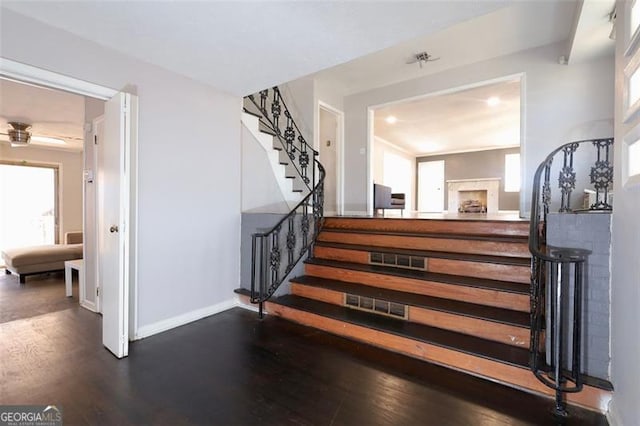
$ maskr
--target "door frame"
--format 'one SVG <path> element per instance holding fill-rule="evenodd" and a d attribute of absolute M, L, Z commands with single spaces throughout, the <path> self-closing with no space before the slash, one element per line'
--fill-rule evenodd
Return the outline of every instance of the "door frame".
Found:
<path fill-rule="evenodd" d="M 319 140 L 320 124 L 320 111 L 321 109 L 335 116 L 337 124 L 336 133 L 336 214 L 340 215 L 344 215 L 344 190 L 343 186 L 344 168 L 344 112 L 341 110 L 323 101 L 318 100 L 316 106 L 316 116 L 314 133 L 315 137 L 315 147 L 319 153 L 319 148 L 321 141 Z"/>
<path fill-rule="evenodd" d="M 111 88 L 54 72 L 8 59 L 0 56 L 0 77 L 22 83 L 60 90 L 105 101 L 115 96 L 119 91 Z M 125 154 L 130 160 L 130 169 L 125 171 L 129 175 L 129 179 L 134 187 L 134 191 L 128 191 L 128 198 L 131 226 L 127 226 L 123 231 L 123 238 L 129 240 L 134 247 L 131 251 L 132 255 L 129 266 L 129 307 L 123 307 L 123 311 L 128 318 L 129 339 L 135 338 L 137 333 L 138 317 L 138 290 L 137 286 L 138 270 L 138 257 L 137 253 L 138 239 L 138 209 L 136 193 L 137 193 L 138 169 L 137 143 L 131 143 L 128 150 Z M 138 114 L 131 114 L 131 126 L 137 130 L 138 124 Z M 129 230 L 133 227 L 133 231 L 130 236 Z M 100 252 L 97 247 L 96 252 Z"/>

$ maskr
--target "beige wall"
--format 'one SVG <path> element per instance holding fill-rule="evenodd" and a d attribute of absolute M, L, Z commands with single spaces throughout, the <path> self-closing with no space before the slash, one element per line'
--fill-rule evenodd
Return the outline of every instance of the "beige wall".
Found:
<path fill-rule="evenodd" d="M 0 144 L 0 160 L 23 161 L 38 163 L 51 163 L 60 165 L 59 199 L 60 203 L 60 226 L 59 241 L 63 242 L 64 232 L 83 230 L 83 207 L 82 180 L 83 158 L 81 152 L 74 152 L 39 148 L 32 146 L 13 148 L 8 144 Z"/>

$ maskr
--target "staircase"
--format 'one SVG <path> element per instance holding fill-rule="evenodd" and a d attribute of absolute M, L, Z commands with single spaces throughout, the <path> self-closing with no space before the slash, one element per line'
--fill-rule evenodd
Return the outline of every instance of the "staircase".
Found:
<path fill-rule="evenodd" d="M 261 116 L 255 105 L 246 97 L 243 103 L 243 112 L 241 118 L 242 123 L 264 150 L 267 156 L 273 172 L 283 197 L 290 209 L 294 208 L 303 198 L 303 193 L 307 191 L 307 187 L 296 170 L 292 162 L 277 136 L 272 129 L 271 129 L 260 120 Z"/>
<path fill-rule="evenodd" d="M 305 325 L 444 366 L 530 392 L 553 396 L 554 391 L 541 383 L 530 371 L 530 256 L 528 246 L 529 225 L 528 221 L 493 221 L 327 217 L 316 241 L 312 257 L 306 260 L 305 275 L 291 279 L 291 294 L 270 299 L 264 304 L 267 312 Z M 583 392 L 568 395 L 568 402 L 603 412 L 610 398 L 610 390 L 606 382 L 586 377 Z"/>

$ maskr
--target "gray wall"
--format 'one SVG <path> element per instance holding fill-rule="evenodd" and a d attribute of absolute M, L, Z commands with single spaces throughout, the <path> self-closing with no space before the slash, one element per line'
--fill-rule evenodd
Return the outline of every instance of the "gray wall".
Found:
<path fill-rule="evenodd" d="M 417 185 L 418 180 L 417 176 L 418 164 L 421 162 L 445 160 L 445 180 L 469 179 L 482 178 L 493 178 L 497 177 L 501 178 L 500 184 L 499 203 L 499 210 L 519 210 L 519 192 L 504 192 L 505 166 L 505 155 L 510 154 L 519 153 L 521 148 L 510 148 L 506 149 L 473 152 L 422 157 L 416 158 L 416 201 L 419 189 Z M 448 204 L 448 193 L 446 183 L 445 184 L 445 196 L 444 207 L 446 211 Z"/>

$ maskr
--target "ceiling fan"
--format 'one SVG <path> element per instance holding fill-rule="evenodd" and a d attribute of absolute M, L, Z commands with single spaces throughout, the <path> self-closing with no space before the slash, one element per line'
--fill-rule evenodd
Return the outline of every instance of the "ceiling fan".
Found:
<path fill-rule="evenodd" d="M 436 61 L 440 59 L 440 57 L 435 58 L 431 55 L 429 54 L 425 51 L 426 52 L 420 52 L 415 54 L 405 63 L 410 64 L 418 63 L 420 67 L 421 69 L 425 63 L 430 62 Z"/>
<path fill-rule="evenodd" d="M 29 145 L 32 142 L 42 142 L 47 144 L 66 145 L 67 143 L 65 139 L 78 139 L 73 137 L 64 139 L 57 137 L 52 137 L 36 135 L 32 135 L 31 128 L 33 125 L 16 121 L 11 121 L 7 123 L 9 126 L 6 133 L 0 132 L 0 136 L 6 136 L 12 147 L 21 147 Z"/>

